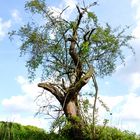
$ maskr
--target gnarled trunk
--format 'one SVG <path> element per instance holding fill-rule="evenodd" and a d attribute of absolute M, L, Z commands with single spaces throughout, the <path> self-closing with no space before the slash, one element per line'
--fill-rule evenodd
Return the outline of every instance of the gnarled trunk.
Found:
<path fill-rule="evenodd" d="M 71 139 L 76 140 L 82 140 L 84 139 L 83 134 L 83 130 L 82 132 L 83 127 L 82 116 L 81 118 L 80 110 L 78 106 L 78 96 L 80 91 L 83 86 L 87 84 L 93 73 L 93 67 L 90 67 L 86 74 L 79 79 L 73 84 L 72 84 L 67 88 L 63 88 L 63 86 L 61 87 L 61 91 L 59 86 L 55 84 L 46 82 L 47 83 L 39 83 L 38 86 L 50 92 L 54 95 L 61 105 L 67 119 L 71 124 L 71 128 L 70 133 Z"/>

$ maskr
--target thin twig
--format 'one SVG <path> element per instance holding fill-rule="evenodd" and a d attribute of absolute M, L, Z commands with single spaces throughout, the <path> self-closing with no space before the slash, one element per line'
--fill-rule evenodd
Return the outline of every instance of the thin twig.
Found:
<path fill-rule="evenodd" d="M 61 16 L 62 15 L 64 11 L 67 11 L 65 10 L 69 8 L 69 6 L 68 6 L 62 10 L 60 14 L 60 18 Z"/>

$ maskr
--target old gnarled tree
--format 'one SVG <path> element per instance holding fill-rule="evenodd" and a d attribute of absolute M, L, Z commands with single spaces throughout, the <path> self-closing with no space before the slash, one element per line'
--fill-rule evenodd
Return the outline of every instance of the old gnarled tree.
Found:
<path fill-rule="evenodd" d="M 112 30 L 109 24 L 102 26 L 98 23 L 98 19 L 94 12 L 88 11 L 98 3 L 94 2 L 86 6 L 82 6 L 76 5 L 75 8 L 77 14 L 73 20 L 69 19 L 64 19 L 63 15 L 68 8 L 66 8 L 60 13 L 55 16 L 51 8 L 47 7 L 45 0 L 33 0 L 26 3 L 25 8 L 31 12 L 34 15 L 38 14 L 37 18 L 41 18 L 42 22 L 38 24 L 36 20 L 30 22 L 26 25 L 22 26 L 18 31 L 11 32 L 11 35 L 17 35 L 21 37 L 22 43 L 20 48 L 21 52 L 21 55 L 29 55 L 26 65 L 28 69 L 30 78 L 33 79 L 37 68 L 42 69 L 42 77 L 48 82 L 43 82 L 38 84 L 38 86 L 48 91 L 56 97 L 60 104 L 65 115 L 74 126 L 76 122 L 80 126 L 79 129 L 83 125 L 82 120 L 78 98 L 81 90 L 89 81 L 92 77 L 96 93 L 96 98 L 98 88 L 95 77 L 103 77 L 111 74 L 115 70 L 116 62 L 119 58 L 122 62 L 124 59 L 121 48 L 126 47 L 131 48 L 128 43 L 128 42 L 132 37 L 124 34 L 125 29 L 121 31 L 117 30 Z M 56 81 L 52 83 L 47 81 L 47 76 L 51 77 L 51 75 L 57 73 L 57 77 L 53 77 Z M 74 121 L 73 117 L 78 117 L 82 121 L 78 122 Z M 53 37 L 50 36 L 53 34 Z M 95 102 L 96 105 L 96 99 Z"/>

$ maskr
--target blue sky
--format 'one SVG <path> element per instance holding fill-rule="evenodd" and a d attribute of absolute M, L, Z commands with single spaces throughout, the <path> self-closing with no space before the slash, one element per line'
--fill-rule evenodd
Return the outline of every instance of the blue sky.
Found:
<path fill-rule="evenodd" d="M 126 53 L 126 63 L 125 67 L 122 65 L 118 65 L 116 72 L 110 77 L 107 77 L 103 79 L 99 79 L 99 95 L 110 108 L 114 115 L 110 116 L 101 108 L 99 112 L 101 116 L 105 116 L 110 119 L 110 125 L 112 125 L 122 129 L 128 129 L 140 133 L 140 112 L 139 108 L 140 104 L 140 45 L 140 0 L 124 0 L 120 2 L 112 0 L 99 0 L 99 5 L 93 8 L 97 15 L 101 24 L 110 23 L 112 27 L 130 25 L 129 33 L 135 36 L 137 38 L 131 42 L 132 45 L 136 51 L 136 55 L 134 56 L 130 53 Z M 17 39 L 11 43 L 8 37 L 7 32 L 18 28 L 31 18 L 24 10 L 25 0 L 2 0 L 0 7 L 0 71 L 1 69 L 0 76 L 1 77 L 0 84 L 1 85 L 0 92 L 0 120 L 5 120 L 19 122 L 23 124 L 30 124 L 45 128 L 48 122 L 42 118 L 34 118 L 34 114 L 37 110 L 37 107 L 34 101 L 35 97 L 42 91 L 37 87 L 38 78 L 33 83 L 29 83 L 27 77 L 27 70 L 25 67 L 25 59 L 19 57 L 19 47 L 20 43 Z M 58 8 L 60 9 L 67 5 L 71 6 L 68 10 L 69 15 L 64 16 L 72 16 L 72 13 L 75 6 L 76 0 L 54 0 L 56 1 L 47 0 L 48 4 L 54 8 Z M 89 89 L 88 85 L 85 89 Z M 90 0 L 87 1 L 90 3 Z M 102 117 L 100 118 L 102 121 Z"/>

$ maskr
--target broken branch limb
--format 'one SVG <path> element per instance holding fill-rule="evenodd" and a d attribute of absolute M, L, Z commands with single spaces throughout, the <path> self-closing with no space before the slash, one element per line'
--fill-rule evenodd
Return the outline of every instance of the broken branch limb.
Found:
<path fill-rule="evenodd" d="M 39 82 L 38 87 L 40 87 L 52 93 L 57 99 L 61 104 L 62 105 L 64 100 L 64 96 L 62 94 L 55 86 L 50 83 L 44 82 L 45 83 L 40 83 Z"/>

